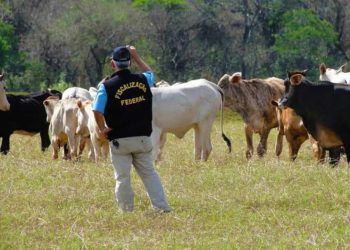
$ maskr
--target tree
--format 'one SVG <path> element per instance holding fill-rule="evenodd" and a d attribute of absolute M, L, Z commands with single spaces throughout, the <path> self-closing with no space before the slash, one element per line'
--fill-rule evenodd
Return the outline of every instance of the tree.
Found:
<path fill-rule="evenodd" d="M 328 58 L 330 49 L 334 46 L 337 38 L 337 34 L 334 30 L 332 24 L 325 20 L 321 20 L 313 11 L 305 9 L 300 10 L 287 11 L 283 16 L 282 21 L 282 28 L 280 33 L 275 34 L 275 43 L 272 47 L 276 59 L 274 64 L 275 70 L 282 72 L 288 70 L 311 68 L 311 76 L 316 77 L 319 63 L 329 60 L 331 59 Z"/>

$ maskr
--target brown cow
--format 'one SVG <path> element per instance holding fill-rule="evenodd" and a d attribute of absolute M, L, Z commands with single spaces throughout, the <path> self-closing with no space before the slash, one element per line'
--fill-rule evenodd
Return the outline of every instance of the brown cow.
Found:
<path fill-rule="evenodd" d="M 278 123 L 275 108 L 271 103 L 272 100 L 278 99 L 282 96 L 284 89 L 283 80 L 278 78 L 273 77 L 265 79 L 260 79 L 242 80 L 240 71 L 231 76 L 226 74 L 220 78 L 218 85 L 223 89 L 225 97 L 224 105 L 239 113 L 243 119 L 245 128 L 245 132 L 247 144 L 246 157 L 248 159 L 252 157 L 253 153 L 253 144 L 252 137 L 253 133 L 258 133 L 260 136 L 260 141 L 257 150 L 258 157 L 262 157 L 266 152 L 267 146 L 267 140 L 270 130 L 278 126 Z"/>

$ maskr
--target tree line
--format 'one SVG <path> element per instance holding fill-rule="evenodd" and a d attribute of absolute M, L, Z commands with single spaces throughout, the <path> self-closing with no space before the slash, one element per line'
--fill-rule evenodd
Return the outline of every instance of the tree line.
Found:
<path fill-rule="evenodd" d="M 0 69 L 7 74 L 7 86 L 12 90 L 32 91 L 50 87 L 64 88 L 71 85 L 84 87 L 95 86 L 104 77 L 110 73 L 109 57 L 114 47 L 125 44 L 133 44 L 153 69 L 157 80 L 163 79 L 169 82 L 178 82 L 202 77 L 215 82 L 225 73 L 242 72 L 244 78 L 277 76 L 283 78 L 287 70 L 308 69 L 310 78 L 316 81 L 318 74 L 318 67 L 321 61 L 335 68 L 350 59 L 350 0 L 285 0 L 147 0 L 1 0 L 0 5 Z"/>

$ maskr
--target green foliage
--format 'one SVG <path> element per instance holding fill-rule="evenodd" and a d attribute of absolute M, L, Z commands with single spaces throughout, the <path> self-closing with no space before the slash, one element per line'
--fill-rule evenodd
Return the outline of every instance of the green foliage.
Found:
<path fill-rule="evenodd" d="M 12 25 L 0 21 L 0 68 L 3 68 L 10 59 L 11 61 L 11 56 L 13 53 L 13 44 L 17 43 L 16 42 L 16 39 L 14 33 L 14 29 Z"/>
<path fill-rule="evenodd" d="M 145 7 L 149 8 L 157 6 L 172 7 L 182 7 L 186 5 L 188 1 L 184 0 L 133 0 L 133 4 L 136 6 Z"/>
<path fill-rule="evenodd" d="M 51 84 L 50 88 L 63 92 L 65 90 L 70 87 L 72 87 L 72 84 L 65 81 L 65 74 L 63 73 L 61 73 L 59 80 L 55 83 Z"/>
<path fill-rule="evenodd" d="M 303 9 L 301 10 L 295 10 L 287 12 L 283 15 L 281 26 L 283 27 L 278 34 L 275 34 L 275 43 L 272 48 L 276 53 L 277 59 L 275 65 L 276 69 L 279 71 L 302 69 L 312 66 L 316 67 L 327 57 L 330 50 L 334 45 L 336 43 L 337 35 L 332 24 L 325 20 L 320 19 L 312 10 Z"/>

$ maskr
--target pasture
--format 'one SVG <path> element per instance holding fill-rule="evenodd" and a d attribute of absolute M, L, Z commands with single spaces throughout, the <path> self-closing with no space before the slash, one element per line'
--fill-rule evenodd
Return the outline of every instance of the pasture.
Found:
<path fill-rule="evenodd" d="M 15 135 L 11 136 L 11 150 L 8 156 L 0 156 L 0 249 L 76 249 L 80 248 L 101 249 L 228 249 L 241 248 L 245 249 L 268 248 L 350 248 L 350 181 L 349 168 L 343 159 L 337 168 L 331 168 L 328 164 L 317 165 L 313 159 L 309 142 L 304 143 L 297 159 L 294 163 L 289 162 L 286 140 L 280 161 L 274 156 L 276 129 L 272 131 L 268 141 L 268 152 L 265 158 L 260 159 L 255 155 L 248 163 L 245 158 L 245 140 L 242 120 L 230 111 L 226 109 L 224 130 L 233 143 L 233 152 L 229 154 L 220 134 L 219 119 L 215 122 L 212 132 L 213 150 L 207 162 L 194 162 L 193 157 L 193 135 L 189 132 L 182 141 L 170 135 L 164 149 L 163 160 L 156 168 L 162 180 L 169 203 L 173 209 L 172 213 L 160 214 L 152 210 L 140 179 L 133 170 L 133 186 L 135 194 L 135 211 L 131 213 L 121 213 L 117 210 L 114 194 L 114 182 L 112 166 L 109 160 L 96 164 L 88 161 L 86 151 L 78 164 L 61 160 L 51 161 L 51 146 L 45 154 L 40 151 L 39 136 L 29 137 Z M 255 149 L 258 138 L 255 134 L 254 141 Z"/>

